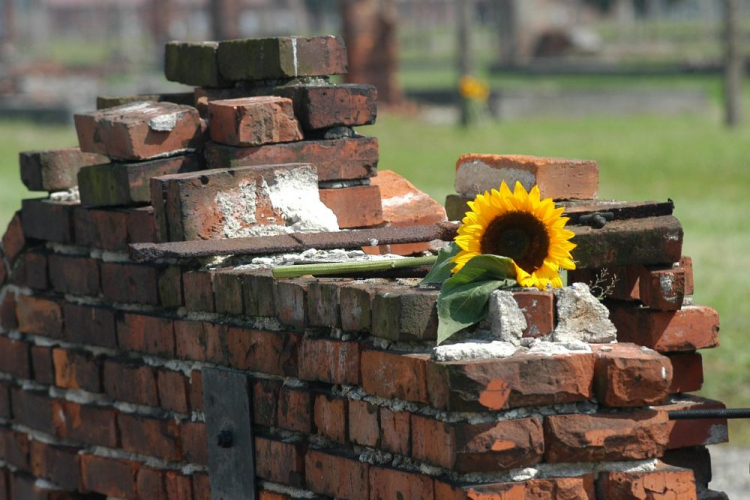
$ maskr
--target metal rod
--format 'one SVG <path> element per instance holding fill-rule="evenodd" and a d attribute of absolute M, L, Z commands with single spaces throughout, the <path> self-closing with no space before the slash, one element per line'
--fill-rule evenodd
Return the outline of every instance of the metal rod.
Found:
<path fill-rule="evenodd" d="M 710 419 L 741 419 L 750 418 L 750 408 L 739 408 L 737 409 L 707 409 L 685 410 L 677 410 L 668 412 L 669 419 L 672 420 Z"/>

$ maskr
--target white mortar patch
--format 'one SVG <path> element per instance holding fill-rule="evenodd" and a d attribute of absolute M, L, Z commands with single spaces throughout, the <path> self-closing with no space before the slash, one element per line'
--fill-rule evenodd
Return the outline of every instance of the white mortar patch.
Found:
<path fill-rule="evenodd" d="M 256 210 L 256 187 L 254 182 L 245 182 L 240 184 L 234 189 L 217 193 L 215 197 L 215 202 L 224 219 L 224 225 L 222 233 L 225 238 L 235 238 L 252 236 L 250 226 L 258 222 L 255 216 Z"/>
<path fill-rule="evenodd" d="M 158 132 L 171 132 L 177 125 L 178 113 L 172 113 L 168 114 L 157 116 L 149 120 L 148 125 L 151 130 Z"/>
<path fill-rule="evenodd" d="M 527 191 L 531 190 L 536 183 L 536 177 L 531 173 L 525 170 L 510 168 L 494 168 L 480 160 L 464 163 L 459 167 L 456 173 L 455 184 L 455 188 L 458 193 L 465 196 L 473 197 L 479 193 L 483 193 L 492 189 L 498 189 L 504 180 L 512 191 L 517 181 L 521 183 Z"/>
<path fill-rule="evenodd" d="M 438 361 L 449 361 L 479 359 L 506 358 L 511 356 L 516 353 L 516 348 L 512 343 L 503 341 L 494 341 L 490 342 L 471 342 L 437 346 L 432 350 L 432 358 Z"/>
<path fill-rule="evenodd" d="M 316 167 L 305 165 L 288 171 L 278 171 L 276 175 L 276 182 L 269 186 L 264 180 L 263 187 L 264 194 L 267 193 L 274 208 L 281 213 L 287 227 L 291 228 L 293 232 L 327 232 L 339 230 L 337 218 L 333 211 L 326 206 L 320 201 Z"/>

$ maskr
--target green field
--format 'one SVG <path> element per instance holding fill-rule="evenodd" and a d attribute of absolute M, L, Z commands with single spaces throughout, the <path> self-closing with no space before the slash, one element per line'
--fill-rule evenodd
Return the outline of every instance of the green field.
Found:
<path fill-rule="evenodd" d="M 717 116 L 643 117 L 567 119 L 532 119 L 503 123 L 488 123 L 466 130 L 444 125 L 430 125 L 417 119 L 382 114 L 377 125 L 363 132 L 379 137 L 381 150 L 380 168 L 396 170 L 441 202 L 452 191 L 455 162 L 462 153 L 512 153 L 594 159 L 601 167 L 600 197 L 637 201 L 674 199 L 676 214 L 685 227 L 685 254 L 694 258 L 697 303 L 716 307 L 722 316 L 721 347 L 704 353 L 706 380 L 704 395 L 720 399 L 732 407 L 750 406 L 750 352 L 744 340 L 750 315 L 743 305 L 750 295 L 750 134 L 750 126 L 738 131 L 728 131 L 721 126 Z M 49 148 L 75 144 L 75 135 L 71 128 L 33 126 L 29 124 L 0 122 L 0 217 L 7 221 L 28 195 L 18 179 L 17 153 L 22 150 Z M 750 424 L 732 423 L 733 443 L 750 445 Z"/>

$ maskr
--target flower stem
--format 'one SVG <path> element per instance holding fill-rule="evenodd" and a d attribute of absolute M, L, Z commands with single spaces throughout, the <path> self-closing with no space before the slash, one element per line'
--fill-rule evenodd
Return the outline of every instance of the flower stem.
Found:
<path fill-rule="evenodd" d="M 298 265 L 286 266 L 278 266 L 273 269 L 273 276 L 276 278 L 294 278 L 306 275 L 313 275 L 317 276 L 377 271 L 433 265 L 437 261 L 437 256 L 428 256 L 426 257 L 417 257 L 397 259 L 388 259 L 359 262 L 344 262 L 317 264 Z"/>

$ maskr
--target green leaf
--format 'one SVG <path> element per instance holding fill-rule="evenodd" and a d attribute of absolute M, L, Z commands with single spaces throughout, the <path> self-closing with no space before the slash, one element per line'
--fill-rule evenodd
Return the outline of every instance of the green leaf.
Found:
<path fill-rule="evenodd" d="M 457 255 L 461 250 L 455 242 L 452 242 L 451 244 L 441 249 L 438 254 L 437 260 L 428 274 L 422 281 L 420 284 L 442 284 L 451 277 L 451 271 L 455 264 L 450 260 Z"/>
<path fill-rule="evenodd" d="M 459 271 L 444 282 L 437 303 L 439 323 L 438 330 L 438 346 L 457 332 L 482 320 L 487 316 L 489 297 L 496 289 L 515 286 L 515 268 L 510 258 L 492 255 L 480 255 L 473 258 Z"/>

